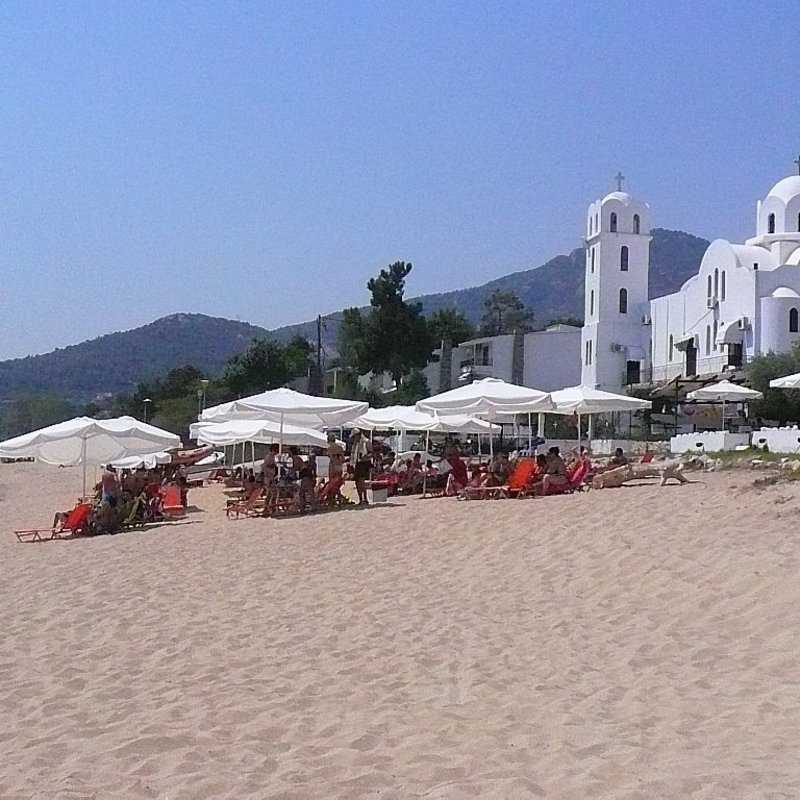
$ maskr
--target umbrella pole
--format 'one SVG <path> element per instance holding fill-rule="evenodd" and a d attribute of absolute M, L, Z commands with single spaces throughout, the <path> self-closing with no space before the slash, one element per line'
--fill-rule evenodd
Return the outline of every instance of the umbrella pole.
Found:
<path fill-rule="evenodd" d="M 538 438 L 545 438 L 545 415 L 543 412 L 539 412 L 538 416 L 537 427 L 537 434 Z"/>
<path fill-rule="evenodd" d="M 429 445 L 429 441 L 430 431 L 426 431 L 425 450 L 425 462 L 423 476 L 423 497 L 425 497 L 427 490 L 427 466 Z"/>
<path fill-rule="evenodd" d="M 588 418 L 588 440 L 587 444 L 590 449 L 592 445 L 593 435 L 593 416 L 591 413 Z"/>
<path fill-rule="evenodd" d="M 722 430 L 724 433 L 725 429 L 725 412 L 726 402 L 724 398 L 722 401 Z"/>
<path fill-rule="evenodd" d="M 282 454 L 283 450 L 283 438 L 284 416 L 284 412 L 281 412 L 280 420 L 279 439 L 279 454 Z"/>
<path fill-rule="evenodd" d="M 528 416 L 528 452 L 529 458 L 532 454 L 532 415 L 529 411 Z"/>
<path fill-rule="evenodd" d="M 86 438 L 83 438 L 81 448 L 82 474 L 82 501 L 86 496 Z"/>
<path fill-rule="evenodd" d="M 579 412 L 577 415 L 577 434 L 578 448 L 578 452 L 580 452 L 581 444 L 581 415 Z"/>

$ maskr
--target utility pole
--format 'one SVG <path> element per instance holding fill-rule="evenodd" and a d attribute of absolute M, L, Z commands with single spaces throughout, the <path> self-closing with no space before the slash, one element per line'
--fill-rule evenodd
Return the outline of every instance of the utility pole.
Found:
<path fill-rule="evenodd" d="M 322 371 L 322 318 L 319 314 L 316 321 L 317 342 L 316 345 L 316 359 L 314 369 L 314 379 L 312 385 L 312 392 L 321 397 L 324 393 L 324 383 Z"/>

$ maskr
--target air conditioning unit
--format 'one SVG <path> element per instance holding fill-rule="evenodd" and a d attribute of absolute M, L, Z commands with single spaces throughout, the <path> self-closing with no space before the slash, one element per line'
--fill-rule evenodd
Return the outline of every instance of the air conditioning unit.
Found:
<path fill-rule="evenodd" d="M 751 326 L 750 321 L 748 317 L 743 317 L 738 320 L 738 327 L 740 331 L 749 330 Z"/>
<path fill-rule="evenodd" d="M 623 345 L 616 343 L 612 343 L 610 347 L 611 351 L 614 352 L 623 352 L 625 349 Z"/>
<path fill-rule="evenodd" d="M 708 297 L 710 298 L 707 298 L 707 308 L 712 309 L 715 307 L 717 303 L 716 298 L 712 297 Z"/>
<path fill-rule="evenodd" d="M 652 319 L 650 315 L 646 314 L 641 316 L 641 323 L 644 325 L 651 325 L 652 323 Z"/>

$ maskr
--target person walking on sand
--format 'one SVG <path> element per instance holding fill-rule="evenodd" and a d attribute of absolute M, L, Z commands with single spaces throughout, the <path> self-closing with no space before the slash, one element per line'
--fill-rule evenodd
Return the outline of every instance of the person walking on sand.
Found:
<path fill-rule="evenodd" d="M 352 467 L 360 505 L 368 505 L 365 482 L 369 479 L 370 473 L 370 459 L 369 446 L 366 439 L 358 428 L 354 428 L 351 433 L 350 446 L 350 463 Z"/>

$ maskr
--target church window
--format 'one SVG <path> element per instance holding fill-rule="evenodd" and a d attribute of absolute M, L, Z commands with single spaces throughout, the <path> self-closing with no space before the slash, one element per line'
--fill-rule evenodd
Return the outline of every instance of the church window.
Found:
<path fill-rule="evenodd" d="M 589 364 L 591 365 L 593 361 L 593 340 L 590 339 L 588 343 L 589 347 Z"/>
<path fill-rule="evenodd" d="M 591 248 L 591 272 L 594 273 L 595 263 L 595 252 L 596 248 L 592 247 L 594 248 Z"/>
<path fill-rule="evenodd" d="M 620 253 L 620 267 L 621 271 L 628 271 L 629 261 L 629 247 L 622 245 Z"/>
<path fill-rule="evenodd" d="M 716 352 L 717 348 L 717 344 L 718 322 L 716 319 L 713 324 L 713 348 Z"/>
<path fill-rule="evenodd" d="M 594 296 L 595 298 L 594 290 L 590 290 L 590 309 L 589 311 L 590 315 L 594 315 Z"/>
<path fill-rule="evenodd" d="M 610 232 L 617 232 L 617 214 L 613 211 L 610 216 Z"/>
<path fill-rule="evenodd" d="M 626 288 L 621 288 L 619 291 L 619 313 L 626 314 L 628 309 L 628 294 Z"/>
<path fill-rule="evenodd" d="M 638 214 L 634 214 L 633 219 L 633 234 L 640 234 L 640 218 Z"/>
<path fill-rule="evenodd" d="M 706 355 L 709 355 L 711 350 L 711 329 L 710 325 L 707 325 L 706 328 L 705 352 Z"/>
<path fill-rule="evenodd" d="M 713 294 L 715 298 L 719 296 L 719 270 L 715 268 L 714 273 L 714 290 Z"/>
<path fill-rule="evenodd" d="M 669 336 L 669 359 L 670 363 L 673 360 L 674 356 L 674 347 L 673 336 L 671 333 Z"/>
<path fill-rule="evenodd" d="M 789 314 L 789 333 L 797 333 L 800 329 L 798 323 L 799 323 L 798 316 L 798 308 L 791 308 Z"/>
<path fill-rule="evenodd" d="M 775 214 L 771 213 L 768 217 L 768 233 L 771 234 L 775 233 Z"/>
<path fill-rule="evenodd" d="M 595 232 L 599 231 L 599 218 L 597 214 L 595 214 L 595 218 L 594 222 L 595 228 Z"/>
<path fill-rule="evenodd" d="M 711 274 L 709 274 L 707 280 L 707 297 L 710 298 L 712 297 L 712 278 Z"/>
<path fill-rule="evenodd" d="M 726 299 L 726 273 L 724 269 L 721 273 L 720 296 L 723 301 Z"/>
<path fill-rule="evenodd" d="M 798 217 L 797 228 L 798 232 L 800 232 L 800 213 L 798 213 Z"/>

